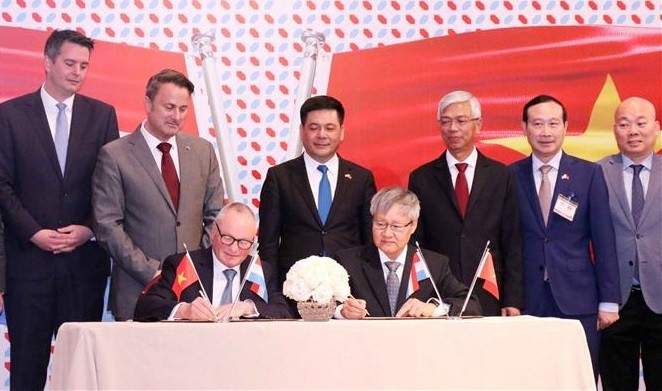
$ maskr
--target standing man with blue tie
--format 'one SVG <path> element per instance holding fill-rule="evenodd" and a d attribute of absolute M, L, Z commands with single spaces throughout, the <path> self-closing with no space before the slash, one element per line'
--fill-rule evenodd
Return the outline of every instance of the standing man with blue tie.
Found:
<path fill-rule="evenodd" d="M 259 238 L 261 259 L 276 265 L 279 285 L 284 282 L 287 271 L 298 260 L 313 255 L 323 255 L 332 256 L 340 250 L 369 243 L 371 235 L 370 201 L 376 190 L 373 174 L 368 170 L 339 156 L 336 151 L 344 137 L 344 121 L 345 111 L 340 101 L 330 96 L 316 96 L 305 101 L 300 110 L 301 122 L 300 133 L 305 152 L 299 157 L 270 168 L 262 188 L 259 211 L 260 221 Z"/>
<path fill-rule="evenodd" d="M 547 317 L 578 319 L 584 328 L 596 378 L 598 366 L 599 331 L 618 320 L 618 305 L 621 301 L 612 222 L 607 189 L 602 171 L 598 165 L 566 154 L 561 149 L 568 125 L 566 109 L 560 101 L 550 96 L 540 94 L 523 107 L 523 127 L 533 151 L 531 156 L 513 164 L 512 168 L 517 176 L 519 185 L 526 303 L 524 314 Z"/>
<path fill-rule="evenodd" d="M 639 357 L 643 363 L 644 381 L 648 390 L 662 390 L 662 296 L 662 159 L 654 150 L 655 143 L 660 135 L 660 127 L 653 104 L 643 98 L 633 97 L 623 101 L 616 110 L 613 130 L 620 153 L 606 157 L 598 162 L 603 169 L 610 196 L 610 207 L 616 235 L 616 246 L 621 285 L 622 303 L 619 320 L 603 331 L 600 356 L 600 372 L 604 390 L 637 390 L 639 383 Z"/>
<path fill-rule="evenodd" d="M 116 113 L 112 106 L 77 93 L 85 79 L 94 42 L 76 31 L 55 29 L 46 42 L 44 51 L 45 81 L 38 91 L 7 101 L 0 105 L 0 202 L 5 225 L 4 233 L 7 259 L 7 281 L 4 295 L 11 346 L 10 387 L 19 390 L 40 390 L 44 388 L 52 337 L 62 323 L 69 321 L 100 321 L 103 313 L 103 295 L 111 265 L 108 256 L 92 237 L 91 179 L 98 152 L 103 145 L 119 137 Z"/>

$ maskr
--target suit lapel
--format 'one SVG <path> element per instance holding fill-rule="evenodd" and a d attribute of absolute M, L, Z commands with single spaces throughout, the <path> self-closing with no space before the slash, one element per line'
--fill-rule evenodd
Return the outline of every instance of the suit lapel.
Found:
<path fill-rule="evenodd" d="M 295 164 L 291 167 L 292 171 L 289 176 L 290 181 L 291 180 L 296 191 L 300 193 L 305 202 L 306 207 L 310 210 L 310 215 L 314 217 L 315 221 L 322 227 L 322 225 L 312 191 L 307 174 L 303 155 L 302 155 L 295 159 Z"/>
<path fill-rule="evenodd" d="M 398 310 L 403 305 L 407 298 L 407 292 L 411 271 L 414 249 L 413 247 L 408 245 L 406 251 L 406 256 L 405 263 L 403 267 L 403 272 L 402 277 L 400 283 L 400 287 L 396 307 Z"/>
<path fill-rule="evenodd" d="M 332 205 L 327 219 L 327 223 L 333 220 L 334 215 L 337 213 L 338 209 L 342 207 L 342 201 L 345 197 L 347 193 L 351 188 L 354 172 L 348 165 L 345 160 L 338 156 L 339 160 L 339 167 L 337 177 L 336 189 L 333 198 Z"/>
<path fill-rule="evenodd" d="M 530 207 L 536 217 L 536 222 L 543 232 L 546 228 L 542 217 L 542 213 L 539 202 L 535 182 L 533 176 L 532 158 L 530 155 L 519 168 L 521 173 L 519 178 Z"/>
<path fill-rule="evenodd" d="M 383 269 L 376 246 L 369 246 L 366 250 L 366 261 L 362 265 L 365 276 L 374 296 L 381 307 L 383 312 L 386 316 L 390 315 L 391 311 L 388 299 L 386 284 Z"/>
<path fill-rule="evenodd" d="M 88 123 L 87 117 L 90 115 L 88 106 L 88 102 L 76 95 L 73 102 L 71 123 L 66 160 L 65 171 L 65 175 L 72 170 L 77 163 L 77 159 L 73 158 L 74 152 L 79 149 L 86 130 L 84 124 Z"/>
<path fill-rule="evenodd" d="M 140 125 L 133 133 L 127 136 L 129 142 L 132 147 L 131 151 L 138 162 L 152 180 L 169 206 L 172 212 L 176 214 L 172 201 L 166 187 L 162 176 L 160 172 L 145 140 L 140 130 Z"/>
<path fill-rule="evenodd" d="M 644 205 L 641 216 L 641 223 L 645 220 L 649 214 L 657 213 L 657 216 L 651 216 L 659 219 L 660 204 L 655 203 L 662 198 L 662 174 L 662 157 L 654 153 L 652 159 L 648 188 L 646 193 Z"/>
<path fill-rule="evenodd" d="M 560 162 L 550 209 L 548 223 L 548 228 L 552 226 L 553 223 L 566 219 L 554 213 L 554 208 L 560 194 L 570 198 L 571 200 L 576 196 L 573 189 L 574 183 L 577 179 L 574 170 L 575 158 L 562 152 L 562 156 Z"/>
<path fill-rule="evenodd" d="M 201 256 L 197 259 L 196 266 L 198 267 L 198 271 L 199 275 L 202 285 L 210 300 L 213 300 L 213 261 L 212 252 L 211 248 L 205 250 L 200 252 Z"/>
<path fill-rule="evenodd" d="M 32 130 L 44 149 L 53 169 L 61 179 L 63 178 L 56 152 L 53 138 L 47 118 L 43 102 L 40 95 L 40 90 L 37 90 L 33 95 L 26 110 L 29 114 L 26 118 L 30 118 L 30 122 Z"/>
<path fill-rule="evenodd" d="M 609 184 L 611 189 L 630 225 L 633 230 L 635 229 L 635 224 L 633 220 L 630 208 L 625 191 L 623 175 L 623 169 L 622 154 L 611 155 L 609 160 L 609 164 L 603 167 L 603 171 L 605 179 Z"/>
<path fill-rule="evenodd" d="M 446 155 L 449 151 L 445 151 L 437 160 L 436 164 L 438 169 L 434 170 L 434 177 L 437 182 L 443 191 L 443 193 L 448 199 L 453 206 L 458 217 L 461 216 L 458 202 L 455 193 L 452 180 L 450 173 L 449 167 L 446 159 Z"/>
<path fill-rule="evenodd" d="M 477 151 L 478 157 L 475 171 L 467 206 L 467 215 L 468 215 L 479 196 L 486 183 L 489 179 L 489 170 L 490 162 L 486 159 L 484 155 Z"/>
<path fill-rule="evenodd" d="M 180 189 L 188 189 L 193 187 L 193 179 L 195 174 L 195 170 L 193 166 L 192 159 L 194 151 L 193 151 L 188 138 L 178 134 L 175 140 L 177 144 L 177 149 L 179 164 L 179 173 Z M 183 204 L 194 204 L 196 200 L 189 200 L 186 196 L 194 196 L 194 192 L 180 190 L 180 211 Z M 170 196 L 166 197 L 170 201 L 169 205 L 174 208 L 172 204 Z"/>

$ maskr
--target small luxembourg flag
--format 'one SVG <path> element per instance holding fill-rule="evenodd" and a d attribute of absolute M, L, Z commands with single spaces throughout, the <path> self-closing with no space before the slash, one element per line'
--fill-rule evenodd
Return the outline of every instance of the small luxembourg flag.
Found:
<path fill-rule="evenodd" d="M 409 283 L 408 281 L 407 297 L 408 297 L 419 289 L 420 285 L 420 281 L 430 278 L 430 274 L 427 268 L 425 263 L 420 256 L 418 250 L 414 254 L 410 274 Z"/>
<path fill-rule="evenodd" d="M 266 284 L 263 270 L 261 258 L 256 255 L 257 258 L 255 260 L 251 265 L 251 269 L 248 275 L 247 280 L 251 283 L 249 287 L 251 291 L 255 293 L 268 303 L 268 292 L 266 288 Z"/>

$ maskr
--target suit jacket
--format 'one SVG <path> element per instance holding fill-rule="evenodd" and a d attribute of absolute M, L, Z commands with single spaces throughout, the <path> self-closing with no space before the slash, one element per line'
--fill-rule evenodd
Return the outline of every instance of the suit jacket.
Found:
<path fill-rule="evenodd" d="M 486 243 L 489 239 L 500 295 L 500 303 L 492 296 L 481 288 L 476 290 L 484 315 L 500 315 L 500 308 L 510 306 L 520 308 L 524 306 L 521 235 L 520 235 L 517 187 L 515 178 L 503 164 L 488 158 L 479 152 L 476 168 L 465 217 L 461 217 L 445 153 L 438 158 L 418 168 L 411 173 L 409 180 L 409 187 L 419 198 L 421 205 L 421 212 L 416 236 L 421 246 L 449 256 L 452 273 L 465 285 L 470 285 L 478 267 Z"/>
<path fill-rule="evenodd" d="M 176 269 L 185 254 L 176 254 L 169 257 L 164 261 L 161 276 L 158 282 L 139 298 L 134 315 L 136 320 L 167 319 L 178 301 L 172 288 L 176 275 Z M 240 300 L 250 299 L 254 302 L 261 318 L 293 318 L 289 307 L 282 294 L 276 287 L 274 270 L 267 264 L 263 263 L 263 270 L 268 293 L 268 303 L 250 289 L 250 282 L 246 283 L 240 294 Z M 212 249 L 208 248 L 189 252 L 206 293 L 211 297 L 213 290 L 213 262 Z M 200 285 L 196 283 L 183 290 L 179 302 L 191 303 L 199 296 Z M 240 275 L 243 280 L 250 261 L 250 256 L 240 265 Z"/>
<path fill-rule="evenodd" d="M 6 259 L 4 245 L 4 225 L 2 221 L 2 217 L 1 208 L 0 209 L 0 294 L 5 293 L 6 281 Z"/>
<path fill-rule="evenodd" d="M 277 266 L 278 281 L 281 286 L 288 270 L 297 261 L 312 255 L 320 255 L 326 248 L 326 254 L 331 256 L 340 250 L 365 244 L 371 242 L 371 219 L 369 208 L 371 199 L 376 191 L 374 177 L 369 170 L 339 157 L 339 171 L 336 188 L 331 208 L 325 225 L 321 223 L 306 171 L 303 155 L 297 158 L 272 167 L 268 171 L 261 192 L 259 213 L 260 221 L 259 235 L 260 255 L 263 260 Z"/>
<path fill-rule="evenodd" d="M 366 301 L 366 308 L 372 317 L 391 317 L 384 272 L 377 248 L 374 244 L 341 251 L 337 254 L 336 259 L 347 271 L 350 277 L 350 288 L 353 296 Z M 458 315 L 468 292 L 468 288 L 457 280 L 451 273 L 448 258 L 440 254 L 426 250 L 422 250 L 429 269 L 444 302 L 451 305 L 450 314 Z M 402 276 L 396 308 L 399 309 L 409 297 L 406 296 L 415 248 L 409 244 Z M 431 298 L 437 298 L 431 282 L 429 278 L 420 282 L 419 289 L 409 296 L 425 302 Z M 476 297 L 472 295 L 464 315 L 480 315 L 481 309 Z"/>
<path fill-rule="evenodd" d="M 94 279 L 95 283 L 110 273 L 110 262 L 108 256 L 96 242 L 89 241 L 70 253 L 56 254 L 44 251 L 30 242 L 30 238 L 41 229 L 55 229 L 72 224 L 84 225 L 92 229 L 91 185 L 93 172 L 98 152 L 104 144 L 119 137 L 116 114 L 113 107 L 105 103 L 79 94 L 74 96 L 65 174 L 61 173 L 53 139 L 41 98 L 40 89 L 36 91 L 0 104 L 0 202 L 5 225 L 4 237 L 7 260 L 7 278 L 17 280 L 39 280 L 53 277 L 56 264 L 65 263 L 73 276 L 81 280 Z"/>
<path fill-rule="evenodd" d="M 599 302 L 621 303 L 618 269 L 616 260 L 614 231 L 609 206 L 609 197 L 602 171 L 598 165 L 563 153 L 556 182 L 547 227 L 543 221 L 532 170 L 532 158 L 528 157 L 513 164 L 512 168 L 519 180 L 522 234 L 524 249 L 524 264 L 527 307 L 537 301 L 544 293 L 544 271 L 547 267 L 550 288 L 559 308 L 564 314 L 571 316 L 597 314 Z M 552 211 L 560 193 L 573 199 L 578 205 L 573 221 L 569 221 Z M 592 258 L 590 246 L 595 254 Z"/>
<path fill-rule="evenodd" d="M 653 153 L 652 168 L 643 209 L 638 226 L 633 221 L 630 205 L 626 196 L 623 178 L 623 161 L 621 153 L 603 158 L 598 162 L 602 167 L 609 192 L 609 203 L 615 231 L 617 256 L 619 269 L 622 301 L 623 305 L 627 302 L 631 290 L 635 259 L 639 253 L 639 279 L 644 299 L 649 308 L 658 314 L 662 314 L 662 156 Z"/>
<path fill-rule="evenodd" d="M 162 262 L 168 255 L 184 251 L 184 243 L 191 250 L 208 246 L 211 226 L 223 203 L 223 190 L 218 165 L 212 145 L 204 139 L 180 133 L 176 136 L 180 173 L 180 196 L 178 212 L 175 210 L 156 162 L 139 128 L 133 133 L 106 146 L 100 152 L 93 180 L 93 200 L 96 238 L 109 252 L 114 261 L 113 265 L 109 305 L 116 318 L 127 319 L 132 317 L 136 301 L 142 289 L 160 267 Z"/>

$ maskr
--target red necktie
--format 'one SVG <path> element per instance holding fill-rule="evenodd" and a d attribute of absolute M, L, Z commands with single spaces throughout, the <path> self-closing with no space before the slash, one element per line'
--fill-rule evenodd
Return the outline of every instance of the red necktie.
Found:
<path fill-rule="evenodd" d="M 161 143 L 156 146 L 162 152 L 161 167 L 161 173 L 175 209 L 178 210 L 179 197 L 180 191 L 180 185 L 174 163 L 170 154 L 171 144 L 167 143 Z"/>
<path fill-rule="evenodd" d="M 455 188 L 455 192 L 458 203 L 462 217 L 464 217 L 466 213 L 467 205 L 469 196 L 468 183 L 465 174 L 468 164 L 466 163 L 456 163 L 455 165 L 458 170 L 458 175 L 456 179 Z"/>

